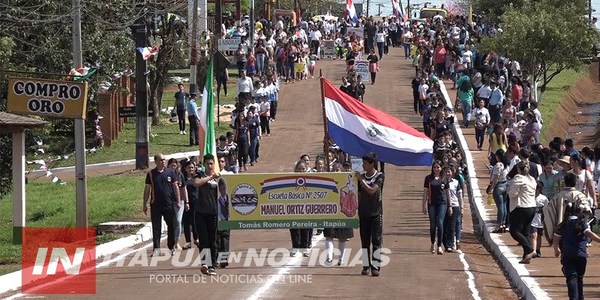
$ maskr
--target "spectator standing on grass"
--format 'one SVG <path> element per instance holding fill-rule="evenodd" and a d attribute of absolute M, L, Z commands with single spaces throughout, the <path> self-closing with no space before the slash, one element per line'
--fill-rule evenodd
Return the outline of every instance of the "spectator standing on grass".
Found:
<path fill-rule="evenodd" d="M 143 212 L 147 215 L 148 204 L 150 202 L 151 217 L 153 238 L 153 251 L 152 256 L 160 256 L 160 244 L 162 224 L 163 217 L 167 225 L 167 231 L 168 239 L 167 246 L 170 251 L 171 255 L 174 255 L 175 249 L 175 212 L 181 206 L 181 202 L 176 173 L 171 169 L 166 167 L 164 155 L 159 153 L 154 156 L 154 160 L 156 167 L 148 172 L 146 176 L 144 193 L 143 198 Z"/>
<path fill-rule="evenodd" d="M 205 255 L 201 269 L 202 273 L 208 275 L 217 275 L 215 268 L 218 262 L 217 260 L 218 254 L 216 237 L 217 233 L 218 218 L 217 213 L 218 186 L 221 179 L 220 174 L 215 172 L 214 168 L 215 162 L 215 157 L 211 154 L 207 154 L 203 156 L 204 172 L 197 173 L 194 179 L 194 185 L 198 187 L 199 196 L 197 205 L 195 205 L 195 215 L 196 229 L 199 236 L 199 247 L 201 255 Z"/>
<path fill-rule="evenodd" d="M 361 174 L 358 170 L 354 174 L 358 179 L 358 206 L 360 225 L 360 232 L 363 255 L 362 259 L 363 263 L 362 275 L 371 275 L 375 277 L 380 276 L 381 253 L 380 253 L 382 245 L 383 215 L 382 190 L 384 183 L 384 174 L 377 171 L 377 156 L 373 153 L 369 153 L 362 157 L 362 167 L 365 172 Z"/>
<path fill-rule="evenodd" d="M 187 108 L 189 124 L 190 124 L 189 141 L 190 146 L 198 145 L 198 123 L 199 119 L 197 103 L 196 104 L 197 97 L 197 93 L 192 93 L 190 101 L 188 103 Z"/>
<path fill-rule="evenodd" d="M 178 92 L 175 93 L 175 106 L 177 114 L 180 133 L 180 134 L 184 135 L 186 134 L 185 129 L 185 125 L 186 103 L 186 99 L 190 97 L 191 96 L 187 93 L 183 91 L 183 84 L 180 83 L 176 86 L 178 86 Z"/>

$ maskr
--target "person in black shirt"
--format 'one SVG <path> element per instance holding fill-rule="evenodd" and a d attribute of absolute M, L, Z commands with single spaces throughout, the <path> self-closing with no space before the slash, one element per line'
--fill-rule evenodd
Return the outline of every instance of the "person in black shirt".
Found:
<path fill-rule="evenodd" d="M 198 243 L 198 237 L 195 226 L 194 217 L 194 210 L 195 206 L 198 201 L 198 188 L 194 185 L 193 180 L 195 175 L 196 169 L 196 163 L 190 160 L 186 160 L 182 164 L 184 172 L 184 177 L 185 179 L 184 184 L 187 190 L 188 196 L 188 203 L 185 204 L 190 208 L 184 211 L 183 217 L 182 224 L 184 232 L 184 236 L 186 240 L 186 243 L 183 247 L 184 250 L 192 248 L 192 242 L 197 245 Z"/>
<path fill-rule="evenodd" d="M 216 238 L 217 234 L 218 217 L 217 213 L 218 187 L 220 179 L 220 174 L 215 172 L 214 168 L 215 162 L 215 157 L 211 154 L 205 154 L 203 160 L 205 171 L 197 173 L 193 181 L 194 185 L 198 187 L 198 200 L 194 207 L 194 215 L 196 226 L 196 230 L 199 236 L 199 244 L 200 254 L 204 256 L 204 264 L 202 265 L 201 272 L 208 275 L 216 275 L 216 268 L 218 254 Z M 206 255 L 210 255 L 207 259 Z"/>
<path fill-rule="evenodd" d="M 416 114 L 420 112 L 421 112 L 420 102 L 419 91 L 420 81 L 418 77 L 416 76 L 415 76 L 412 81 L 411 84 L 413 92 L 414 108 L 415 115 Z"/>
<path fill-rule="evenodd" d="M 249 147 L 250 165 L 253 166 L 257 162 L 258 154 L 259 136 L 260 122 L 258 117 L 255 113 L 254 107 L 251 107 L 247 113 L 246 123 L 249 131 L 249 136 L 250 138 L 249 143 Z"/>
<path fill-rule="evenodd" d="M 187 93 L 183 91 L 183 84 L 178 84 L 178 87 L 179 91 L 175 93 L 175 105 L 178 119 L 178 123 L 180 131 L 180 134 L 186 134 L 185 131 L 185 126 L 186 104 L 185 100 L 191 96 Z"/>
<path fill-rule="evenodd" d="M 154 157 L 156 167 L 147 173 L 143 198 L 143 212 L 147 216 L 148 202 L 150 199 L 151 216 L 153 239 L 153 251 L 152 256 L 160 256 L 161 218 L 164 218 L 167 225 L 168 241 L 167 245 L 172 256 L 174 254 L 175 240 L 175 213 L 181 206 L 179 189 L 177 176 L 174 170 L 165 166 L 165 158 L 163 154 L 156 154 Z"/>
<path fill-rule="evenodd" d="M 437 238 L 437 253 L 441 256 L 444 252 L 442 246 L 444 231 L 443 233 L 444 226 L 443 226 L 445 218 L 448 213 L 448 203 L 446 195 L 446 190 L 448 189 L 448 185 L 443 183 L 441 174 L 442 168 L 442 161 L 435 161 L 432 166 L 431 173 L 425 177 L 424 184 L 423 206 L 422 210 L 424 214 L 428 214 L 430 223 L 430 232 L 431 248 L 430 250 L 432 254 L 436 253 L 436 236 Z"/>
<path fill-rule="evenodd" d="M 377 277 L 380 273 L 381 254 L 382 240 L 383 217 L 382 190 L 384 182 L 384 174 L 376 170 L 377 160 L 375 153 L 369 153 L 362 157 L 362 165 L 365 173 L 362 174 L 356 170 L 354 174 L 358 179 L 358 206 L 361 242 L 363 254 L 363 265 L 362 275 L 371 275 Z"/>

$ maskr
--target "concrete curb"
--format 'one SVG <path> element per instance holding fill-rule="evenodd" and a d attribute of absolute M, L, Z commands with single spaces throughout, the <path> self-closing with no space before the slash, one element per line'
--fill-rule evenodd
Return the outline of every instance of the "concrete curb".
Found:
<path fill-rule="evenodd" d="M 117 161 L 101 163 L 94 164 L 90 164 L 86 165 L 86 170 L 91 170 L 129 165 L 135 165 L 136 159 L 131 159 L 129 160 Z M 165 158 L 167 159 L 173 158 L 180 159 L 193 156 L 198 156 L 198 150 L 194 150 L 196 151 L 183 152 L 171 154 L 165 154 Z M 74 170 L 74 166 L 67 166 L 69 167 L 51 168 L 50 170 L 55 172 L 60 171 Z M 47 170 L 35 170 L 30 172 L 30 174 L 45 174 Z M 154 158 L 153 157 L 149 157 L 150 162 L 152 162 Z"/>
<path fill-rule="evenodd" d="M 528 300 L 533 299 L 551 299 L 549 295 L 542 289 L 534 278 L 532 278 L 525 265 L 517 263 L 521 260 L 520 255 L 514 253 L 501 239 L 499 234 L 491 233 L 494 223 L 489 212 L 494 210 L 493 208 L 487 209 L 485 205 L 485 199 L 480 189 L 474 164 L 473 157 L 457 120 L 454 125 L 453 131 L 461 150 L 464 159 L 467 164 L 469 174 L 468 181 L 468 187 L 470 194 L 470 199 L 471 208 L 475 210 L 477 219 L 477 228 L 483 237 L 484 243 L 498 261 L 502 269 L 507 272 L 512 284 L 516 287 L 524 298 Z M 451 108 L 454 102 L 450 98 L 443 82 L 440 81 L 441 92 Z"/>
<path fill-rule="evenodd" d="M 150 222 L 148 222 L 141 228 L 135 234 L 125 237 L 106 243 L 96 246 L 96 260 L 102 257 L 116 253 L 128 248 L 132 248 L 137 245 L 152 240 L 152 226 Z M 22 269 L 14 272 L 0 276 L 0 295 L 9 292 L 17 291 L 22 285 Z M 165 234 L 167 226 L 163 219 L 161 232 Z"/>

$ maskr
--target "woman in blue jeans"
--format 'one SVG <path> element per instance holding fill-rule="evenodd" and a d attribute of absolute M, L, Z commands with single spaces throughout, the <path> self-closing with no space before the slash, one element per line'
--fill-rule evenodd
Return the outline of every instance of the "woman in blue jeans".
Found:
<path fill-rule="evenodd" d="M 444 231 L 444 222 L 446 215 L 448 212 L 448 204 L 445 196 L 444 195 L 445 191 L 448 187 L 448 185 L 443 183 L 441 176 L 442 166 L 442 161 L 435 161 L 432 166 L 431 174 L 426 176 L 424 182 L 424 186 L 423 205 L 422 210 L 424 214 L 428 214 L 430 223 L 430 232 L 431 246 L 430 250 L 432 254 L 436 252 L 436 237 L 437 239 L 437 254 L 441 256 L 444 252 L 442 246 Z"/>
<path fill-rule="evenodd" d="M 469 122 L 471 118 L 471 113 L 473 108 L 474 98 L 474 91 L 470 79 L 462 80 L 457 90 L 457 103 L 459 103 L 461 107 L 463 118 L 464 126 L 467 127 L 469 126 Z"/>
<path fill-rule="evenodd" d="M 497 161 L 492 170 L 490 178 L 490 186 L 493 190 L 492 194 L 497 208 L 497 219 L 498 227 L 491 232 L 495 233 L 505 233 L 508 219 L 508 208 L 507 185 L 507 176 L 509 171 L 509 163 L 507 158 L 503 149 L 498 149 L 495 154 L 496 161 Z"/>

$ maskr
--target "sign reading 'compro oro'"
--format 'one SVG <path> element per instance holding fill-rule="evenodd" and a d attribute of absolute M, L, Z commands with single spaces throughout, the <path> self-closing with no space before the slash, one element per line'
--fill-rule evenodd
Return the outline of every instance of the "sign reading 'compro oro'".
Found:
<path fill-rule="evenodd" d="M 265 229 L 288 228 L 355 228 L 359 225 L 357 216 L 358 200 L 357 180 L 352 173 L 341 173 L 300 173 L 278 174 L 250 174 L 224 175 L 220 185 L 219 210 L 220 219 L 219 228 L 224 229 Z"/>
<path fill-rule="evenodd" d="M 10 78 L 9 82 L 8 101 L 7 110 L 12 113 L 28 114 L 54 117 L 78 119 L 85 119 L 87 105 L 87 83 L 83 82 L 59 81 L 30 78 Z"/>

